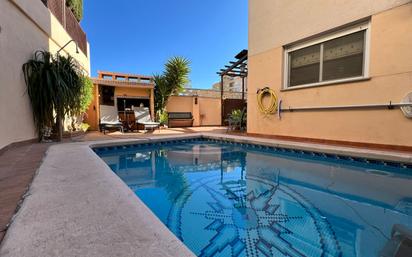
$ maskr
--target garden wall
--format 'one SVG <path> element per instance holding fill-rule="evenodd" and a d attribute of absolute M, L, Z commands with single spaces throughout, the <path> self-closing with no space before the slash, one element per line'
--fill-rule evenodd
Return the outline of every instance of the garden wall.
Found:
<path fill-rule="evenodd" d="M 55 52 L 71 39 L 60 23 L 50 12 L 40 0 L 34 0 L 30 1 L 22 0 L 1 0 L 0 5 L 0 104 L 0 150 L 13 143 L 18 142 L 32 140 L 36 138 L 31 108 L 29 99 L 26 93 L 26 87 L 22 71 L 22 65 L 30 59 L 36 50 L 46 50 Z M 85 71 L 90 72 L 90 62 L 87 56 L 82 53 L 76 54 L 74 43 L 65 48 L 61 53 L 69 53 L 78 61 Z"/>

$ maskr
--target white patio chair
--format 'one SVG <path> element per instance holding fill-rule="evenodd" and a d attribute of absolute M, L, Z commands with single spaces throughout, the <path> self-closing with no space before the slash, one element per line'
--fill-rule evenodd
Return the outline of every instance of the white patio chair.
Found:
<path fill-rule="evenodd" d="M 123 124 L 120 122 L 117 109 L 115 106 L 100 105 L 100 129 L 105 135 L 106 129 L 110 128 L 114 128 L 119 129 L 123 134 Z"/>
<path fill-rule="evenodd" d="M 148 107 L 136 107 L 132 110 L 134 110 L 136 122 L 138 124 L 140 124 L 144 126 L 144 130 L 147 131 L 147 129 L 151 129 L 153 130 L 159 127 L 161 123 L 152 121 L 151 117 L 150 116 L 150 112 Z"/>

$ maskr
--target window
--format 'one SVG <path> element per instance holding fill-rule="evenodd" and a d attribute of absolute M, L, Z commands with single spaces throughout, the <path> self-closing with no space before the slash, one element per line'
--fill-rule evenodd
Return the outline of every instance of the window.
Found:
<path fill-rule="evenodd" d="M 368 52 L 369 48 L 368 43 L 369 23 L 364 23 L 314 40 L 290 47 L 285 47 L 285 75 L 284 88 L 291 88 L 313 86 L 366 78 L 368 75 Z"/>
<path fill-rule="evenodd" d="M 100 86 L 99 94 L 100 100 L 99 100 L 101 105 L 115 106 L 114 105 L 114 87 L 108 86 Z"/>

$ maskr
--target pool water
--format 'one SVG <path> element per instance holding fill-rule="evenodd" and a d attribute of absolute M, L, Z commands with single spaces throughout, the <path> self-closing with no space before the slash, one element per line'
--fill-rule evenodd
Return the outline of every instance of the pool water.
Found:
<path fill-rule="evenodd" d="M 94 150 L 173 233 L 198 256 L 348 256 L 378 256 L 391 237 L 391 230 L 394 224 L 402 224 L 412 229 L 412 166 L 393 163 L 387 163 L 348 157 L 241 144 L 204 139 L 194 139 L 162 143 L 100 148 Z"/>

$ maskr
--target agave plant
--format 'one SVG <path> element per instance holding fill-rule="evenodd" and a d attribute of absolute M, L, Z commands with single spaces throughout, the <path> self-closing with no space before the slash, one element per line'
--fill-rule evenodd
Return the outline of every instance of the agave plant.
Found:
<path fill-rule="evenodd" d="M 165 111 L 168 99 L 171 95 L 182 91 L 189 81 L 189 77 L 190 69 L 189 62 L 186 58 L 180 57 L 171 57 L 165 65 L 165 72 L 161 75 L 154 75 L 155 89 L 155 107 L 158 118 L 162 116 Z"/>
<path fill-rule="evenodd" d="M 41 140 L 43 130 L 48 127 L 52 127 L 57 119 L 58 126 L 62 124 L 59 121 L 67 115 L 75 115 L 81 112 L 82 108 L 81 98 L 83 85 L 82 75 L 75 60 L 71 56 L 65 57 L 57 55 L 53 56 L 49 51 L 36 51 L 32 59 L 23 65 L 23 71 L 28 93 L 31 103 L 35 126 Z"/>

